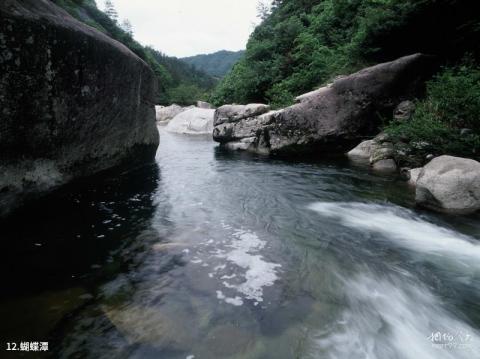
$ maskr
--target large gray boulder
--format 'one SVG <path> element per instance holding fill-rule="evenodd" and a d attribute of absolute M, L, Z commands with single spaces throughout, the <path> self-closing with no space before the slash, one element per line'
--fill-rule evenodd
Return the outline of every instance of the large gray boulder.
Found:
<path fill-rule="evenodd" d="M 7 214 L 27 200 L 45 193 L 76 178 L 93 174 L 120 164 L 134 158 L 135 162 L 153 159 L 159 142 L 158 132 L 155 125 L 154 95 L 156 84 L 153 72 L 146 64 L 126 47 L 91 27 L 84 25 L 48 0 L 1 0 L 0 6 L 0 216 Z"/>
<path fill-rule="evenodd" d="M 410 186 L 415 187 L 417 183 L 417 181 L 419 177 L 421 172 L 422 172 L 423 168 L 419 167 L 420 168 L 416 168 L 409 170 L 408 175 L 408 182 L 407 182 Z"/>
<path fill-rule="evenodd" d="M 367 141 L 363 141 L 354 148 L 347 153 L 347 156 L 353 159 L 361 159 L 370 160 L 371 157 L 374 151 L 378 146 L 377 142 L 374 140 L 365 140 Z"/>
<path fill-rule="evenodd" d="M 203 109 L 215 109 L 215 107 L 209 103 L 204 101 L 197 101 L 196 107 Z"/>
<path fill-rule="evenodd" d="M 480 163 L 475 160 L 443 155 L 445 156 L 436 157 L 421 170 L 416 183 L 416 203 L 424 207 L 440 212 L 466 214 L 475 212 L 480 210 Z"/>
<path fill-rule="evenodd" d="M 215 110 L 213 109 L 192 108 L 179 114 L 172 119 L 165 128 L 167 132 L 192 135 L 204 135 L 208 134 L 211 135 L 213 128 L 213 123 Z"/>
<path fill-rule="evenodd" d="M 213 134 L 214 140 L 222 144 L 232 142 L 237 143 L 247 137 L 255 139 L 247 149 L 251 151 L 269 153 L 285 153 L 312 152 L 318 154 L 336 152 L 342 153 L 351 148 L 363 138 L 376 134 L 381 121 L 378 114 L 391 115 L 396 104 L 412 96 L 423 88 L 425 79 L 431 71 L 432 63 L 431 57 L 419 54 L 414 54 L 394 61 L 373 66 L 351 75 L 337 79 L 331 85 L 296 98 L 298 103 L 283 110 L 257 115 L 244 116 L 235 114 L 235 107 L 229 111 L 221 111 L 216 115 L 215 128 Z"/>
<path fill-rule="evenodd" d="M 269 111 L 270 107 L 264 104 L 250 104 L 246 105 L 224 105 L 218 108 L 215 113 L 214 124 L 216 126 L 226 123 L 233 123 L 237 122 L 241 120 L 253 118 L 257 116 L 261 115 Z"/>
<path fill-rule="evenodd" d="M 157 124 L 162 125 L 167 125 L 169 121 L 179 114 L 183 112 L 192 108 L 193 108 L 193 106 L 187 107 L 183 107 L 176 104 L 173 104 L 169 106 L 155 106 L 156 114 L 156 118 Z"/>

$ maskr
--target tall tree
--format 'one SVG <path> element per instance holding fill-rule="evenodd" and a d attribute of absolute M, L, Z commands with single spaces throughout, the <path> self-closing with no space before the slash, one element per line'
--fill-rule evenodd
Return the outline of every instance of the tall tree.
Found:
<path fill-rule="evenodd" d="M 105 14 L 111 19 L 115 22 L 117 22 L 118 18 L 118 13 L 114 5 L 112 0 L 106 0 L 105 3 Z"/>
<path fill-rule="evenodd" d="M 120 27 L 128 34 L 133 37 L 133 27 L 131 23 L 128 19 L 124 19 L 121 24 Z"/>
<path fill-rule="evenodd" d="M 271 1 L 267 0 L 259 0 L 257 4 L 257 17 L 261 19 L 262 21 L 266 19 L 270 16 L 271 12 Z"/>

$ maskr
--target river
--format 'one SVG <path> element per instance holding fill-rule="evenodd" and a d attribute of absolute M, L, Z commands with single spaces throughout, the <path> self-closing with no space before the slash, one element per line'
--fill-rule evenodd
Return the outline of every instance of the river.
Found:
<path fill-rule="evenodd" d="M 299 162 L 223 151 L 208 138 L 181 136 L 162 132 L 156 163 L 127 172 L 116 172 L 92 182 L 79 183 L 41 201 L 3 225 L 1 245 L 2 293 L 0 304 L 2 342 L 47 341 L 51 358 L 273 358 L 330 358 L 409 359 L 480 358 L 480 216 L 459 217 L 434 214 L 414 208 L 412 191 L 395 177 L 372 174 L 367 167 L 340 159 Z"/>

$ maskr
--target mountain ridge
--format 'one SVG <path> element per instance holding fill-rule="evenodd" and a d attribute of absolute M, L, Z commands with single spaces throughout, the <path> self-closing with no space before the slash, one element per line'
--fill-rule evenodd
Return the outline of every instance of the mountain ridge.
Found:
<path fill-rule="evenodd" d="M 206 54 L 200 54 L 192 56 L 180 58 L 180 60 L 187 63 L 196 69 L 204 72 L 216 78 L 222 78 L 230 71 L 238 60 L 243 57 L 245 50 L 234 51 L 226 50 L 220 50 L 215 52 Z"/>

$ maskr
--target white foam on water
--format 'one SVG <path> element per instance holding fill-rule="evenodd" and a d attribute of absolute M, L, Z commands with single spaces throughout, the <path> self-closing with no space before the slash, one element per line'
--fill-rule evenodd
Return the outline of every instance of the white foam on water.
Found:
<path fill-rule="evenodd" d="M 223 279 L 232 279 L 236 277 L 236 274 L 231 274 L 233 275 L 224 275 L 220 278 Z"/>
<path fill-rule="evenodd" d="M 415 251 L 443 257 L 450 260 L 455 259 L 461 266 L 480 266 L 480 245 L 475 243 L 475 239 L 421 219 L 412 211 L 397 206 L 360 203 L 331 203 L 317 202 L 308 207 L 326 217 L 339 219 L 342 225 L 358 230 L 374 232 L 393 240 L 395 244 L 400 245 Z"/>
<path fill-rule="evenodd" d="M 226 268 L 226 265 L 224 264 L 222 265 L 218 265 L 213 268 L 214 271 L 218 271 L 222 270 Z"/>
<path fill-rule="evenodd" d="M 224 259 L 230 263 L 246 271 L 242 274 L 232 275 L 229 277 L 222 276 L 222 279 L 232 279 L 238 277 L 242 277 L 243 282 L 239 283 L 235 283 L 223 281 L 223 285 L 229 289 L 233 289 L 242 295 L 243 299 L 253 300 L 259 302 L 263 302 L 263 291 L 265 287 L 272 286 L 278 278 L 276 271 L 282 265 L 275 263 L 268 262 L 257 252 L 265 247 L 266 242 L 261 240 L 255 233 L 240 230 L 233 233 L 234 240 L 226 247 L 228 249 L 216 250 L 215 255 L 218 258 Z M 226 268 L 220 266 L 216 268 Z"/>
<path fill-rule="evenodd" d="M 355 358 L 383 359 L 388 358 L 415 359 L 472 359 L 480 354 L 480 333 L 466 323 L 458 319 L 446 310 L 441 301 L 419 283 L 407 282 L 404 278 L 396 277 L 379 278 L 371 274 L 362 274 L 345 281 L 345 290 L 348 307 L 340 317 L 335 325 L 318 334 L 311 349 L 311 357 L 317 357 L 320 353 L 322 358 L 334 359 Z"/>
<path fill-rule="evenodd" d="M 241 297 L 238 296 L 234 297 L 228 297 L 224 295 L 222 291 L 216 291 L 217 297 L 217 299 L 222 300 L 229 304 L 236 306 L 240 306 L 243 305 L 243 301 Z"/>

